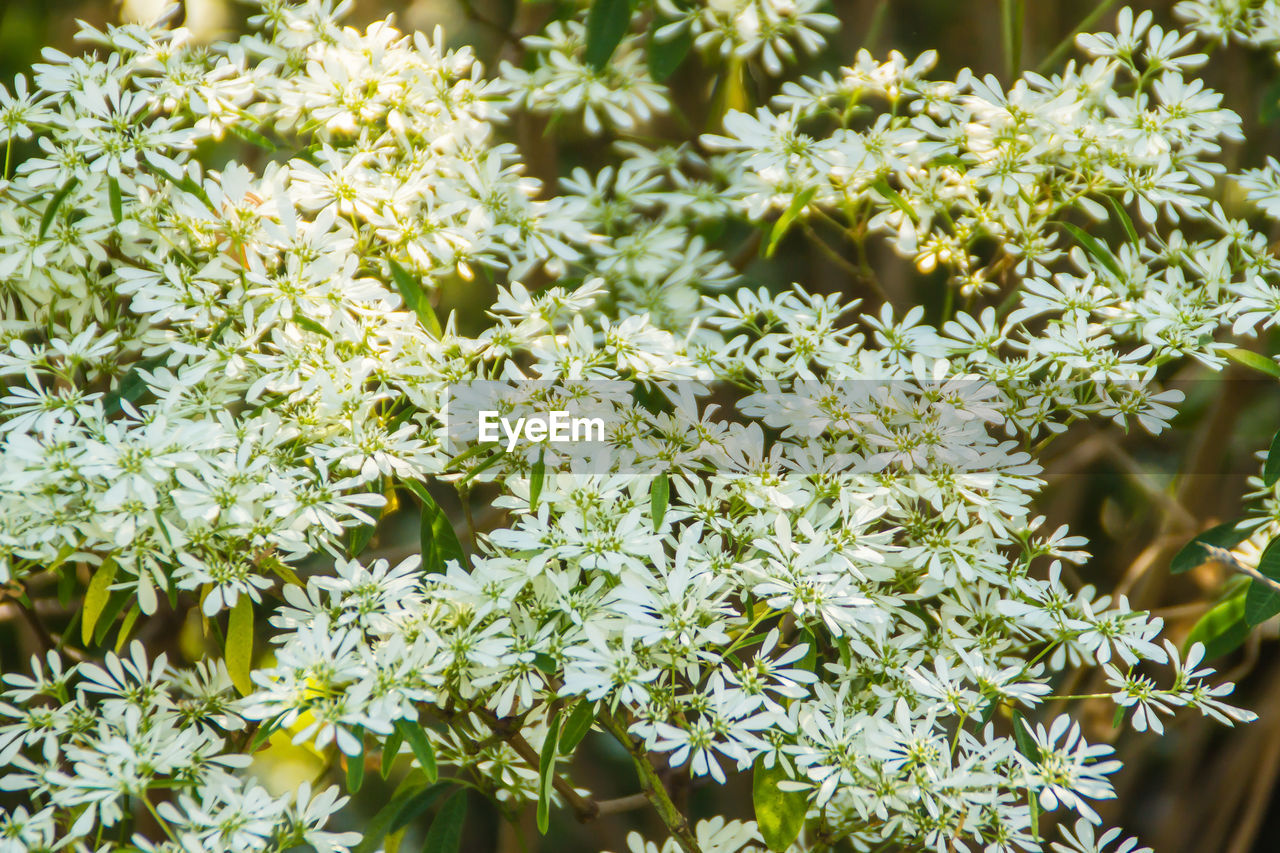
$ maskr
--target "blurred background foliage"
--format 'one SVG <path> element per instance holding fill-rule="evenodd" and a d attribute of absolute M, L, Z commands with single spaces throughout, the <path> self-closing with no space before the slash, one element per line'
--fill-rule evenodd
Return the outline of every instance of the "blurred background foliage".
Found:
<path fill-rule="evenodd" d="M 1275 382 L 1234 364 L 1218 375 L 1193 364 L 1166 378 L 1188 395 L 1172 431 L 1155 438 L 1097 422 L 1073 430 L 1044 456 L 1048 484 L 1039 506 L 1052 527 L 1063 522 L 1089 539 L 1093 558 L 1078 581 L 1127 594 L 1133 604 L 1160 614 L 1177 643 L 1221 594 L 1227 577 L 1211 563 L 1174 578 L 1167 569 L 1174 553 L 1198 532 L 1238 516 L 1257 457 L 1280 426 L 1280 397 Z M 1126 765 L 1117 780 L 1118 798 L 1099 807 L 1106 822 L 1126 826 L 1161 853 L 1242 853 L 1280 849 L 1280 673 L 1277 620 L 1270 620 L 1217 666 L 1239 684 L 1239 704 L 1259 712 L 1258 723 L 1233 731 L 1189 715 L 1173 724 L 1164 738 L 1127 731 L 1115 742 Z M 1034 71 L 1099 7 L 1079 0 L 1029 1 L 1012 52 L 1002 28 L 1002 0 L 833 0 L 832 10 L 845 23 L 824 53 L 804 66 L 808 74 L 848 64 L 862 46 L 880 57 L 895 49 L 911 57 L 929 48 L 940 53 L 934 79 L 948 77 L 965 67 L 1009 81 L 1011 65 Z M 565 14 L 565 3 L 518 0 L 356 0 L 350 21 L 359 26 L 394 13 L 402 30 L 443 28 L 451 46 L 472 45 L 485 66 L 522 61 L 518 38 Z M 7 80 L 38 62 L 45 45 L 75 53 L 76 18 L 93 23 L 156 17 L 165 0 L 0 0 L 0 76 Z M 1244 120 L 1245 142 L 1227 148 L 1223 160 L 1231 171 L 1280 153 L 1280 65 L 1272 55 L 1235 46 L 1214 46 L 1202 76 Z M 512 826 L 478 798 L 473 798 L 463 847 L 470 850 L 527 851 L 625 850 L 625 833 L 636 828 L 655 840 L 665 834 L 647 810 L 611 815 L 581 826 L 563 809 L 554 813 L 552 831 L 544 839 L 535 832 L 532 808 Z M 608 144 L 569 123 L 527 116 L 511 127 L 532 172 L 549 186 L 576 165 L 597 169 L 613 159 Z M 737 260 L 747 284 L 783 288 L 798 280 L 811 290 L 866 296 L 840 265 L 794 234 L 770 260 L 748 246 Z M 661 118 L 641 133 L 648 139 L 682 141 L 709 124 L 717 72 L 693 54 L 669 81 L 679 114 Z M 946 285 L 940 277 L 923 276 L 883 246 L 871 246 L 872 268 L 897 308 L 921 304 L 936 322 Z M 611 738 L 592 736 L 574 768 L 574 778 L 604 800 L 639 790 L 630 762 Z M 343 770 L 278 732 L 254 768 L 276 790 Z M 751 795 L 741 782 L 688 790 L 688 776 L 672 775 L 672 786 L 692 812 L 751 818 Z M 150 621 L 144 643 L 177 659 L 201 657 L 205 641 L 197 612 Z M 227 0 L 185 0 L 185 21 L 199 39 L 214 40 L 241 32 L 250 8 Z M 417 520 L 410 509 L 390 514 L 376 536 L 372 555 L 397 559 L 417 550 Z M 0 653 L 6 668 L 19 667 L 38 646 L 11 603 L 3 603 Z M 442 289 L 442 308 L 458 310 L 464 326 L 481 322 L 492 291 L 481 282 L 458 282 Z M 385 782 L 374 772 L 358 795 L 355 811 L 371 816 L 387 801 L 399 778 L 394 770 Z M 1086 720 L 1091 740 L 1117 740 L 1106 701 Z M 759 75 L 745 80 L 745 98 L 758 105 L 781 84 Z M 1172 3 L 1137 3 L 1165 26 L 1173 26 Z M 399 849 L 420 850 L 422 831 L 410 825 Z M 1242 216 L 1238 196 L 1228 184 L 1221 199 L 1228 212 Z M 1105 9 L 1094 29 L 1110 28 L 1118 2 Z M 1280 352 L 1280 340 L 1253 342 L 1258 351 Z M 1098 687 L 1083 683 L 1061 693 L 1088 693 Z M 733 232 L 720 237 L 732 252 Z"/>

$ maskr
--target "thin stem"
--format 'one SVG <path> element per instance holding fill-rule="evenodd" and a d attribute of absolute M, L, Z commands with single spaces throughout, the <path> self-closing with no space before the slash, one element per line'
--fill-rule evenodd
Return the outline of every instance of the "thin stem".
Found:
<path fill-rule="evenodd" d="M 608 711 L 604 709 L 597 719 L 628 751 L 638 772 L 645 796 L 653 806 L 679 845 L 685 853 L 702 853 L 686 817 L 679 810 L 671 799 L 657 772 L 642 749 L 632 738 L 624 725 L 614 719 Z"/>
<path fill-rule="evenodd" d="M 888 0 L 879 0 L 870 18 L 861 48 L 871 52 L 883 29 L 889 6 Z"/>
<path fill-rule="evenodd" d="M 1100 0 L 1097 4 L 1073 30 L 1059 42 L 1036 68 L 1037 72 L 1043 74 L 1058 64 L 1070 51 L 1074 46 L 1076 36 L 1090 27 L 1107 12 L 1117 0 Z"/>
<path fill-rule="evenodd" d="M 1025 10 L 1025 0 L 1001 0 L 1001 9 L 1002 31 L 1007 78 L 1011 81 L 1019 75 L 1022 65 L 1022 39 Z"/>

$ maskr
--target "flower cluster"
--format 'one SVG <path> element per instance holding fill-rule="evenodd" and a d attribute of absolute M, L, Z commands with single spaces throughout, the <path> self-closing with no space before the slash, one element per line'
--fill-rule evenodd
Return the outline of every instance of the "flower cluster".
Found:
<path fill-rule="evenodd" d="M 1102 851 L 1120 835 L 1093 829 L 1120 763 L 1067 712 L 1045 717 L 1069 668 L 1100 668 L 1120 720 L 1159 733 L 1172 710 L 1188 707 L 1227 724 L 1253 716 L 1226 703 L 1198 644 L 1183 652 L 1161 638 L 1162 620 L 1070 577 L 1087 543 L 1037 514 L 1041 448 L 1080 420 L 1163 431 L 1182 397 L 1160 386 L 1160 367 L 1189 359 L 1219 368 L 1234 335 L 1252 335 L 1276 323 L 1280 268 L 1263 235 L 1213 201 L 1218 181 L 1236 180 L 1264 216 L 1280 211 L 1280 165 L 1229 176 L 1217 157 L 1241 123 L 1192 73 L 1205 61 L 1194 39 L 1124 9 L 1115 30 L 1078 39 L 1089 59 L 1049 77 L 928 79 L 936 57 L 859 56 L 840 72 L 788 82 L 765 107 L 727 111 L 717 132 L 673 146 L 618 141 L 616 164 L 573 170 L 553 192 L 528 175 L 501 125 L 522 111 L 579 113 L 588 132 L 631 134 L 673 101 L 641 65 L 642 39 L 624 35 L 607 68 L 589 62 L 585 9 L 525 40 L 529 61 L 489 76 L 469 52 L 382 22 L 358 32 L 328 0 L 261 0 L 243 39 L 206 48 L 163 23 L 82 31 L 95 50 L 77 57 L 56 53 L 0 94 L 0 140 L 18 159 L 0 185 L 0 579 L 16 588 L 55 573 L 63 586 L 87 582 L 84 645 L 128 606 L 117 640 L 164 607 L 197 607 L 206 619 L 266 611 L 273 654 L 241 682 L 222 664 L 179 674 L 140 650 L 67 669 L 54 653 L 29 676 L 7 674 L 0 743 L 6 790 L 26 792 L 31 806 L 2 814 L 3 843 L 103 851 L 102 830 L 131 824 L 132 846 L 146 850 L 348 849 L 355 836 L 321 829 L 342 803 L 333 792 L 276 799 L 242 773 L 251 730 L 343 754 L 355 786 L 370 753 L 467 779 L 505 808 L 540 800 L 593 816 L 594 803 L 567 778 L 574 748 L 591 728 L 623 745 L 672 837 L 661 850 L 713 853 L 846 840 L 857 850 Z M 614 424 L 602 469 L 583 475 L 569 459 L 450 441 L 445 411 L 451 388 L 477 379 L 535 383 L 532 393 L 584 398 Z M 656 43 L 683 38 L 727 58 L 727 81 L 755 56 L 771 74 L 837 24 L 811 2 L 663 3 L 653 26 Z M 758 228 L 770 252 L 792 227 L 844 262 L 861 299 L 744 285 L 717 224 Z M 790 839 L 761 822 L 685 821 L 657 778 L 656 762 L 721 783 L 739 771 L 779 777 L 777 799 L 802 803 Z M 867 240 L 883 239 L 918 272 L 946 278 L 942 318 L 891 303 L 868 260 Z M 361 555 L 377 523 L 411 499 L 422 505 L 423 554 L 397 562 Z M 435 313 L 443 292 L 490 284 L 496 293 L 478 329 Z M 1039 814 L 1063 809 L 1082 819 L 1052 843 L 1041 835 Z M 464 507 L 466 536 L 437 500 L 453 489 Z M 1088 230 L 1106 219 L 1124 238 L 1108 243 Z M 154 807 L 152 829 L 127 813 Z M 208 149 L 242 152 L 215 163 Z"/>

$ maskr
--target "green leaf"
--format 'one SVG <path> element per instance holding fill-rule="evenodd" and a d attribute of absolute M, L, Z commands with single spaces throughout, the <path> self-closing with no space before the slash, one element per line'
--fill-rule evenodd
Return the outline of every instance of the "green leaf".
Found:
<path fill-rule="evenodd" d="M 332 333 L 317 321 L 311 318 L 301 315 L 295 314 L 291 321 L 301 329 L 326 338 L 332 339 Z"/>
<path fill-rule="evenodd" d="M 595 720 L 595 702 L 583 699 L 576 704 L 562 727 L 558 742 L 558 748 L 561 755 L 568 755 L 572 753 L 590 730 Z"/>
<path fill-rule="evenodd" d="M 89 645 L 94 636 L 94 629 L 111 596 L 109 588 L 116 574 L 117 564 L 113 558 L 107 557 L 91 578 L 86 591 L 82 608 L 81 635 L 83 644 Z"/>
<path fill-rule="evenodd" d="M 537 811 L 536 817 L 539 833 L 545 836 L 549 827 L 550 799 L 555 773 L 555 759 L 557 752 L 557 744 L 560 728 L 560 711 L 556 711 L 550 723 L 548 733 L 542 747 L 539 764 L 539 781 Z"/>
<path fill-rule="evenodd" d="M 802 791 L 788 791 L 780 789 L 779 784 L 789 779 L 780 759 L 776 759 L 772 768 L 765 767 L 763 756 L 757 760 L 753 770 L 752 792 L 756 820 L 760 832 L 769 849 L 775 851 L 785 851 L 798 837 L 804 826 L 808 808 L 808 795 Z"/>
<path fill-rule="evenodd" d="M 1247 637 L 1251 629 L 1244 617 L 1246 592 L 1243 588 L 1227 599 L 1214 606 L 1194 625 L 1185 642 L 1186 650 L 1197 642 L 1205 644 L 1205 661 L 1211 660 L 1226 654 L 1238 647 Z"/>
<path fill-rule="evenodd" d="M 1276 79 L 1265 91 L 1262 96 L 1262 101 L 1259 113 L 1259 119 L 1262 124 L 1271 124 L 1280 114 L 1280 79 Z"/>
<path fill-rule="evenodd" d="M 95 645 L 102 643 L 117 617 L 131 602 L 136 600 L 136 593 L 131 590 L 118 589 L 111 592 L 108 602 L 99 615 L 93 635 L 93 641 Z"/>
<path fill-rule="evenodd" d="M 1259 624 L 1280 613 L 1280 593 L 1270 586 L 1254 579 L 1249 585 L 1245 598 L 1245 607 L 1244 614 L 1246 623 L 1251 627 Z M 1258 571 L 1264 576 L 1273 580 L 1280 580 L 1280 537 L 1275 537 L 1265 548 L 1259 560 Z"/>
<path fill-rule="evenodd" d="M 421 550 L 424 568 L 431 573 L 443 573 L 448 562 L 455 559 L 464 568 L 467 564 L 461 544 L 446 515 L 431 496 L 424 485 L 415 481 L 406 481 L 405 485 L 418 497 L 422 507 L 420 529 Z"/>
<path fill-rule="evenodd" d="M 129 609 L 119 630 L 114 648 L 114 650 L 118 655 L 126 643 L 140 612 L 140 606 L 135 602 Z"/>
<path fill-rule="evenodd" d="M 1032 761 L 1039 762 L 1041 758 L 1040 750 L 1024 722 L 1023 716 L 1015 709 L 1012 714 L 1012 725 L 1014 730 L 1015 742 L 1020 753 Z M 1040 806 L 1036 791 L 1029 788 L 1027 792 L 1032 834 L 1035 839 L 1040 840 L 1039 827 Z"/>
<path fill-rule="evenodd" d="M 631 13 L 629 0 L 594 0 L 588 12 L 586 24 L 586 42 L 584 58 L 587 63 L 597 70 L 603 69 L 609 61 L 618 45 L 626 33 L 630 23 Z"/>
<path fill-rule="evenodd" d="M 254 636 L 253 624 L 254 616 L 252 602 L 247 595 L 241 593 L 237 598 L 235 605 L 231 608 L 224 651 L 224 659 L 233 684 L 242 695 L 247 695 L 253 691 L 253 685 L 250 677 Z"/>
<path fill-rule="evenodd" d="M 387 779 L 398 755 L 400 748 L 404 741 L 404 736 L 399 728 L 394 728 L 383 743 L 380 767 L 380 773 L 383 779 Z"/>
<path fill-rule="evenodd" d="M 361 827 L 363 839 L 352 849 L 352 853 L 370 853 L 382 849 L 382 842 L 390 825 L 413 798 L 421 794 L 426 787 L 418 783 L 413 783 L 406 779 L 392 796 L 391 800 Z"/>
<path fill-rule="evenodd" d="M 687 27 L 671 38 L 661 41 L 655 37 L 655 30 L 670 22 L 655 18 L 650 30 L 647 46 L 647 60 L 651 77 L 658 82 L 666 81 L 684 61 L 691 49 L 694 41 L 692 29 Z"/>
<path fill-rule="evenodd" d="M 270 737 L 279 727 L 279 722 L 284 715 L 282 714 L 259 725 L 246 751 L 247 754 L 252 754 L 256 752 L 268 741 Z"/>
<path fill-rule="evenodd" d="M 78 184 L 78 178 L 73 176 L 63 186 L 51 199 L 41 218 L 37 237 L 42 240 L 45 236 L 59 208 L 72 191 Z"/>
<path fill-rule="evenodd" d="M 1057 224 L 1067 231 L 1085 251 L 1100 263 L 1118 279 L 1124 278 L 1122 269 L 1118 261 L 1110 250 L 1093 237 L 1078 227 L 1070 223 L 1059 221 Z"/>
<path fill-rule="evenodd" d="M 1277 432 L 1270 445 L 1263 470 L 1263 480 L 1265 485 L 1269 487 L 1274 485 L 1280 478 L 1280 432 Z"/>
<path fill-rule="evenodd" d="M 1274 378 L 1280 378 L 1280 365 L 1272 359 L 1252 351 L 1239 348 L 1234 348 L 1224 351 L 1227 356 L 1238 363 L 1258 371 Z"/>
<path fill-rule="evenodd" d="M 1132 220 L 1119 201 L 1119 200 L 1112 196 L 1105 196 L 1106 199 L 1113 212 L 1123 228 L 1129 240 L 1135 247 L 1141 245 L 1139 236 Z"/>
<path fill-rule="evenodd" d="M 352 733 L 361 743 L 361 750 L 357 756 L 346 756 L 346 766 L 347 788 L 348 792 L 355 793 L 359 791 L 363 783 L 365 768 L 365 751 L 363 743 L 364 727 L 356 726 Z"/>
<path fill-rule="evenodd" d="M 722 73 L 718 76 L 712 96 L 712 104 L 708 114 L 707 127 L 710 131 L 722 128 L 724 117 L 733 111 L 747 112 L 750 107 L 750 98 L 747 87 L 747 79 L 744 60 L 740 57 L 730 54 Z"/>
<path fill-rule="evenodd" d="M 407 801 L 403 805 L 390 824 L 388 831 L 393 833 L 406 826 L 432 806 L 443 794 L 453 787 L 454 783 L 448 780 L 442 780 L 418 792 Z"/>
<path fill-rule="evenodd" d="M 353 559 L 361 554 L 369 544 L 376 530 L 376 524 L 361 524 L 348 531 L 348 556 Z"/>
<path fill-rule="evenodd" d="M 113 217 L 114 221 L 117 225 L 121 223 L 123 219 L 123 205 L 120 187 L 117 177 L 110 177 L 108 183 L 109 207 Z"/>
<path fill-rule="evenodd" d="M 811 186 L 795 196 L 789 206 L 774 224 L 770 236 L 765 252 L 765 257 L 772 257 L 778 244 L 789 228 L 806 208 L 819 189 L 817 186 Z"/>
<path fill-rule="evenodd" d="M 1248 537 L 1249 531 L 1237 529 L 1238 522 L 1228 522 L 1209 529 L 1198 535 L 1179 550 L 1171 561 L 1170 570 L 1172 574 L 1180 574 L 1189 571 L 1212 558 L 1208 548 L 1230 549 Z"/>
<path fill-rule="evenodd" d="M 668 474 L 662 474 L 655 477 L 650 487 L 650 505 L 654 530 L 659 530 L 669 503 L 670 483 Z"/>
<path fill-rule="evenodd" d="M 141 375 L 141 371 L 149 372 L 166 363 L 168 356 L 156 356 L 137 363 L 120 381 L 116 388 L 104 396 L 102 400 L 105 414 L 111 415 L 121 410 L 121 401 L 136 402 L 149 389 Z"/>
<path fill-rule="evenodd" d="M 232 124 L 227 127 L 232 133 L 249 143 L 270 152 L 275 152 L 279 147 L 269 139 L 260 133 L 252 129 L 235 124 Z"/>
<path fill-rule="evenodd" d="M 540 452 L 538 460 L 532 467 L 530 478 L 530 512 L 536 510 L 537 505 L 544 483 L 546 468 L 543 454 Z"/>
<path fill-rule="evenodd" d="M 430 303 L 429 296 L 420 281 L 394 260 L 388 260 L 393 280 L 407 307 L 417 315 L 424 328 L 434 337 L 438 339 L 442 336 L 441 325 Z"/>
<path fill-rule="evenodd" d="M 409 743 L 420 766 L 429 782 L 433 783 L 437 781 L 438 775 L 435 752 L 424 730 L 416 720 L 401 718 L 395 722 L 396 727 L 401 733 L 405 741 Z"/>
<path fill-rule="evenodd" d="M 879 178 L 870 185 L 878 193 L 911 219 L 914 224 L 919 218 L 916 212 L 899 192 L 892 187 L 885 178 Z"/>
<path fill-rule="evenodd" d="M 459 850 L 466 814 L 466 790 L 458 790 L 445 801 L 436 817 L 433 821 L 427 835 L 422 853 L 455 853 Z"/>
<path fill-rule="evenodd" d="M 286 582 L 305 589 L 305 585 L 292 568 L 277 558 L 268 560 L 266 563 L 272 572 L 276 574 Z"/>

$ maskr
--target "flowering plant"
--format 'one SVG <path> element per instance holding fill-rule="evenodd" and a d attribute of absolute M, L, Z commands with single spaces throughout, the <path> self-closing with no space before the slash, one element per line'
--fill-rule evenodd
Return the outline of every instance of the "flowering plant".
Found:
<path fill-rule="evenodd" d="M 1221 148 L 1241 136 L 1240 119 L 1197 76 L 1205 45 L 1233 39 L 1275 50 L 1280 3 L 1180 3 L 1186 33 L 1123 9 L 1113 31 L 1078 36 L 1080 58 L 1011 80 L 929 77 L 938 57 L 859 54 L 839 71 L 786 79 L 767 102 L 748 104 L 750 73 L 779 77 L 830 39 L 840 22 L 808 0 L 592 1 L 522 40 L 522 57 L 488 68 L 434 34 L 344 25 L 345 3 L 257 0 L 247 36 L 206 46 L 171 22 L 81 29 L 88 53 L 57 53 L 0 91 L 0 392 L 0 581 L 43 649 L 3 677 L 0 787 L 22 802 L 0 812 L 0 850 L 391 851 L 418 815 L 430 815 L 429 847 L 456 847 L 470 789 L 515 821 L 527 806 L 545 833 L 557 811 L 586 821 L 641 804 L 661 818 L 668 836 L 631 849 L 717 853 L 754 850 L 1133 851 L 1137 842 L 1094 827 L 1120 765 L 1108 744 L 1089 740 L 1074 709 L 1098 698 L 1114 704 L 1114 724 L 1161 733 L 1170 713 L 1186 707 L 1227 724 L 1250 720 L 1204 660 L 1222 639 L 1206 626 L 1184 650 L 1162 635 L 1163 620 L 1077 577 L 1087 542 L 1038 513 L 1044 448 L 1077 425 L 1103 421 L 1160 434 L 1183 398 L 1164 384 L 1173 366 L 1243 361 L 1276 376 L 1280 363 L 1238 345 L 1280 318 L 1280 263 L 1257 225 L 1280 212 L 1280 163 L 1230 174 Z M 583 474 L 569 456 L 455 440 L 446 413 L 457 386 L 478 380 L 512 382 L 541 403 L 583 398 L 612 425 L 602 468 Z M 1277 576 L 1259 553 L 1280 526 L 1275 473 L 1266 466 L 1250 540 L 1197 541 L 1250 576 L 1248 624 L 1280 613 Z M 534 179 L 511 127 L 545 115 L 613 141 L 608 164 Z M 796 237 L 832 257 L 853 295 L 758 286 L 743 263 Z M 680 109 L 664 80 L 694 53 L 719 71 L 710 131 L 659 144 L 644 129 Z M 601 738 L 617 742 L 636 769 L 637 795 L 603 802 L 572 775 L 573 754 Z M 750 773 L 755 819 L 690 815 L 675 780 L 723 784 Z M 898 304 L 876 273 L 879 243 L 942 292 L 937 306 Z M 293 743 L 325 760 L 315 784 L 273 786 L 256 756 Z M 364 827 L 343 816 L 369 770 L 400 785 Z M 421 541 L 399 558 L 369 549 L 407 514 L 420 519 Z M 189 667 L 147 649 L 181 627 L 197 639 Z M 1099 669 L 1107 689 L 1073 696 L 1067 672 Z M 1219 201 L 1224 182 L 1243 188 L 1253 209 L 1233 217 Z M 79 603 L 51 629 L 40 616 L 54 602 Z M 727 388 L 742 395 L 735 415 L 712 401 Z"/>

